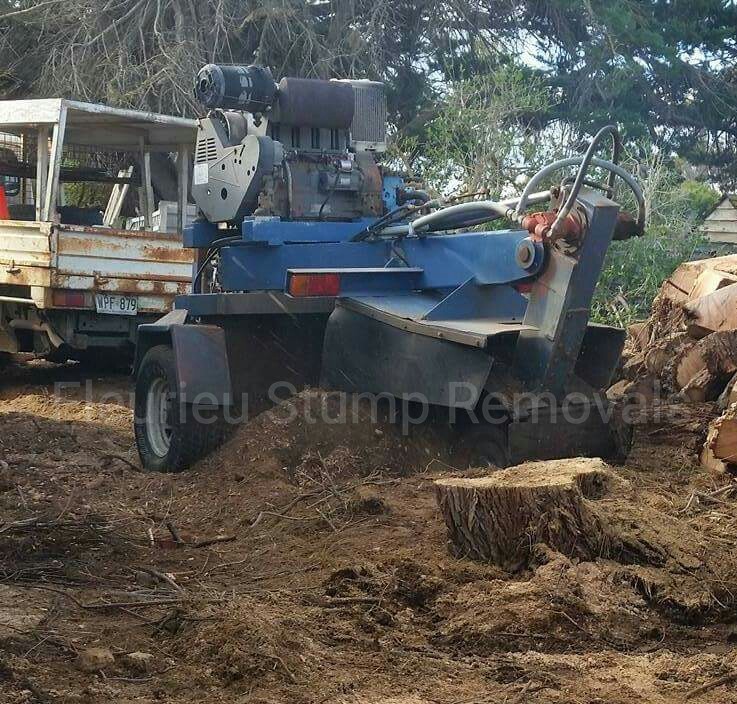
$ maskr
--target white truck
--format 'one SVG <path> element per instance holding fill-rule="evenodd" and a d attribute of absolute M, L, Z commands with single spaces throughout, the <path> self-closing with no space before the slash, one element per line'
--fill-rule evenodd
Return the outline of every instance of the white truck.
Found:
<path fill-rule="evenodd" d="M 0 353 L 32 352 L 53 359 L 89 359 L 100 362 L 133 354 L 138 324 L 160 317 L 170 309 L 174 296 L 188 291 L 192 273 L 192 253 L 181 246 L 181 228 L 194 217 L 195 207 L 187 202 L 190 160 L 198 128 L 194 120 L 59 99 L 0 101 L 0 183 L 4 183 L 8 204 L 5 213 L 0 193 Z"/>

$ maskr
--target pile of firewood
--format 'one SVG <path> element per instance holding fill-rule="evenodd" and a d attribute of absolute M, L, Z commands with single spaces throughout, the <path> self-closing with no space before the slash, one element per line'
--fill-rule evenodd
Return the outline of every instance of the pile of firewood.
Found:
<path fill-rule="evenodd" d="M 664 284 L 654 303 L 651 317 L 646 321 L 630 325 L 621 380 L 609 389 L 608 395 L 613 398 L 625 398 L 637 394 L 649 401 L 665 400 L 696 403 L 713 402 L 723 414 L 709 426 L 701 462 L 710 469 L 737 470 L 737 254 L 682 264 Z"/>

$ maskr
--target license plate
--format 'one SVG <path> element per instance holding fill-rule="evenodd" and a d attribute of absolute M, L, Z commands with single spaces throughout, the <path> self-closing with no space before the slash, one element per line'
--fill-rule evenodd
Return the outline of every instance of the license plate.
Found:
<path fill-rule="evenodd" d="M 128 296 L 113 294 L 106 294 L 98 293 L 96 296 L 96 309 L 98 313 L 120 315 L 130 315 L 132 316 L 137 314 L 137 298 L 134 296 Z"/>

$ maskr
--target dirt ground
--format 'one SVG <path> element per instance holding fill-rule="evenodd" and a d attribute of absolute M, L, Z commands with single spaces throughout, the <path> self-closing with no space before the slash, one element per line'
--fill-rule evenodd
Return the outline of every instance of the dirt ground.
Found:
<path fill-rule="evenodd" d="M 2 703 L 260 702 L 406 704 L 539 703 L 737 702 L 737 559 L 737 495 L 730 477 L 707 475 L 692 454 L 697 442 L 692 426 L 643 425 L 617 492 L 601 499 L 617 531 L 635 537 L 640 549 L 589 561 L 572 560 L 542 545 L 530 545 L 528 565 L 514 573 L 452 556 L 431 483 L 438 477 L 484 474 L 483 470 L 459 470 L 460 457 L 445 452 L 440 432 L 424 431 L 407 440 L 382 425 L 303 421 L 326 400 L 316 392 L 252 421 L 217 454 L 180 476 L 142 473 L 133 447 L 129 380 L 123 376 L 98 376 L 76 367 L 21 360 L 0 371 L 0 697 Z"/>

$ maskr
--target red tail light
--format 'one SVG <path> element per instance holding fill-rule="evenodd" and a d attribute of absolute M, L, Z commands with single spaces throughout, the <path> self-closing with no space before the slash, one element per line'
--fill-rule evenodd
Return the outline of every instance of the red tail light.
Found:
<path fill-rule="evenodd" d="M 334 297 L 339 295 L 340 291 L 340 275 L 333 273 L 299 274 L 290 273 L 288 279 L 287 292 L 294 297 L 308 297 L 313 296 Z"/>
<path fill-rule="evenodd" d="M 54 307 L 82 308 L 86 307 L 86 296 L 84 291 L 54 290 L 52 296 L 52 303 Z"/>

